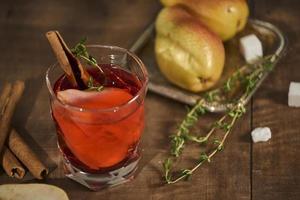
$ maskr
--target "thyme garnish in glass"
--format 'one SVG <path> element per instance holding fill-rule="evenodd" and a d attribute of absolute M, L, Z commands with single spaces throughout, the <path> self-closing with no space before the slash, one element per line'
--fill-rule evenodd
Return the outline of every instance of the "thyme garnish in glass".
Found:
<path fill-rule="evenodd" d="M 75 45 L 75 47 L 71 49 L 71 51 L 73 54 L 73 55 L 86 61 L 87 63 L 88 64 L 97 67 L 101 73 L 102 74 L 104 74 L 104 72 L 100 66 L 98 64 L 95 58 L 89 54 L 85 45 L 85 43 L 87 40 L 87 38 L 82 38 L 79 43 Z M 95 84 L 94 78 L 90 77 L 88 83 L 87 88 L 88 86 L 88 90 L 93 91 L 102 91 L 104 87 L 105 86 Z"/>

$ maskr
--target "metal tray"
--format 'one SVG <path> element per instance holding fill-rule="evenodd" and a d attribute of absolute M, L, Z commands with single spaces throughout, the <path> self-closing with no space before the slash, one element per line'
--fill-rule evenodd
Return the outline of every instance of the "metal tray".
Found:
<path fill-rule="evenodd" d="M 226 55 L 226 59 L 223 73 L 221 78 L 213 89 L 222 86 L 229 76 L 240 67 L 246 64 L 242 56 L 239 51 L 239 41 L 240 37 L 253 33 L 257 35 L 262 42 L 263 46 L 264 55 L 268 55 L 273 54 L 277 55 L 274 61 L 275 65 L 283 55 L 287 46 L 287 41 L 283 34 L 277 27 L 270 23 L 258 20 L 249 20 L 249 21 L 244 30 L 232 39 L 224 43 Z M 149 90 L 164 96 L 189 105 L 193 105 L 202 97 L 205 92 L 195 93 L 184 90 L 172 84 L 167 80 L 164 77 L 160 72 L 155 59 L 154 51 L 155 29 L 153 24 L 149 25 L 132 46 L 130 50 L 138 55 L 142 59 L 148 70 L 150 79 L 149 86 Z M 209 111 L 214 112 L 222 112 L 226 111 L 230 103 L 221 102 L 212 104 L 206 106 Z M 265 74 L 260 80 L 252 94 L 247 98 L 245 103 L 247 103 L 256 90 L 267 76 L 269 74 Z"/>

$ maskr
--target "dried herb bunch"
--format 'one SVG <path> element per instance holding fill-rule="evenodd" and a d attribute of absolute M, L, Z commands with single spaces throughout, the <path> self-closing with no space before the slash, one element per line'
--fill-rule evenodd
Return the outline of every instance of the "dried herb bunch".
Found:
<path fill-rule="evenodd" d="M 171 184 L 187 178 L 193 174 L 198 168 L 206 162 L 210 162 L 213 156 L 224 149 L 224 144 L 234 125 L 239 118 L 246 112 L 245 105 L 245 101 L 252 93 L 262 76 L 272 70 L 274 66 L 274 62 L 276 58 L 276 55 L 271 55 L 262 58 L 257 64 L 244 66 L 240 68 L 227 79 L 223 86 L 209 92 L 205 94 L 203 98 L 197 102 L 197 104 L 190 110 L 188 112 L 180 124 L 175 134 L 171 136 L 171 143 L 170 156 L 165 160 L 163 164 L 165 180 L 167 184 Z M 227 111 L 221 118 L 211 124 L 209 131 L 203 136 L 194 135 L 190 133 L 190 129 L 194 126 L 201 116 L 208 112 L 205 106 L 207 102 L 216 102 L 221 100 L 238 85 L 241 87 L 242 93 L 239 99 L 233 102 L 231 107 Z M 206 145 L 211 144 L 214 148 L 205 150 L 207 152 L 199 152 L 199 158 L 193 167 L 176 172 L 176 177 L 172 170 L 176 160 L 181 154 L 188 141 L 189 142 Z M 212 135 L 216 134 L 217 130 L 223 132 L 222 137 L 220 140 L 212 138 Z"/>

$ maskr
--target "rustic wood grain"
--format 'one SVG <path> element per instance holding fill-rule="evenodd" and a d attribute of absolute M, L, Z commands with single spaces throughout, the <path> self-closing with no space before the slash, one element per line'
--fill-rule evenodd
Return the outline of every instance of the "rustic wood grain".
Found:
<path fill-rule="evenodd" d="M 2 62 L 1 69 L 5 69 L 6 73 L 0 75 L 1 82 L 13 80 L 17 77 L 21 77 L 26 80 L 27 84 L 26 98 L 19 107 L 14 120 L 15 127 L 24 135 L 41 157 L 46 160 L 49 165 L 59 165 L 45 182 L 57 185 L 65 189 L 72 199 L 184 199 L 188 198 L 193 199 L 203 198 L 208 199 L 225 198 L 249 199 L 250 191 L 250 181 L 249 156 L 250 146 L 244 136 L 250 130 L 249 115 L 241 121 L 240 125 L 233 134 L 226 151 L 216 158 L 210 166 L 206 165 L 196 174 L 190 182 L 169 186 L 162 186 L 161 165 L 165 153 L 168 149 L 169 136 L 185 113 L 185 106 L 149 93 L 146 105 L 146 114 L 147 124 L 143 139 L 143 156 L 139 173 L 136 179 L 130 183 L 117 187 L 95 193 L 72 181 L 63 177 L 59 156 L 57 150 L 55 132 L 50 118 L 49 111 L 47 90 L 44 83 L 44 74 L 47 67 L 55 60 L 50 48 L 44 36 L 45 32 L 50 29 L 58 29 L 63 35 L 68 43 L 75 43 L 83 36 L 87 35 L 91 43 L 112 44 L 128 47 L 140 33 L 155 17 L 160 7 L 157 1 L 119 1 L 115 4 L 108 1 L 92 1 L 87 4 L 82 1 L 56 2 L 34 1 L 27 3 L 13 3 L 5 2 L 2 13 L 6 13 L 5 18 L 1 18 L 1 26 L 4 31 L 0 33 L 3 38 L 8 38 L 0 44 L 0 48 L 5 50 L 1 57 Z M 15 181 L 2 175 L 0 182 L 5 183 Z M 188 153 L 198 156 L 198 148 L 191 148 Z M 31 177 L 27 177 L 26 180 L 32 182 Z"/>
<path fill-rule="evenodd" d="M 300 26 L 300 15 L 299 10 L 300 6 L 300 2 L 291 0 L 288 1 L 278 0 L 272 4 L 268 1 L 255 0 L 255 17 L 274 23 L 284 31 L 288 39 L 289 48 L 286 56 L 279 64 L 253 98 L 253 128 L 261 126 L 269 126 L 272 132 L 272 138 L 268 143 L 253 144 L 252 163 L 252 196 L 254 200 L 278 200 L 282 199 L 291 200 L 295 200 L 300 198 L 300 164 L 299 160 L 300 156 L 300 109 L 293 108 L 289 108 L 287 104 L 289 83 L 292 81 L 300 82 L 300 70 L 299 66 L 300 58 L 298 55 L 300 51 L 300 42 L 299 38 Z"/>
<path fill-rule="evenodd" d="M 299 60 L 296 55 L 300 48 L 296 34 L 299 29 L 299 15 L 297 11 L 299 4 L 292 0 L 279 0 L 280 4 L 275 13 L 269 8 L 274 8 L 278 4 L 272 6 L 267 0 L 261 1 L 255 1 L 255 13 L 258 17 L 278 23 L 287 33 L 289 40 L 293 43 L 289 54 L 271 75 L 255 97 L 253 103 L 253 113 L 250 104 L 247 108 L 249 112 L 240 120 L 229 138 L 224 151 L 215 158 L 210 165 L 205 165 L 195 174 L 189 182 L 183 182 L 169 186 L 162 185 L 161 170 L 161 164 L 168 148 L 169 136 L 185 113 L 184 105 L 151 93 L 147 94 L 146 107 L 146 129 L 144 133 L 142 142 L 143 156 L 136 179 L 129 183 L 120 186 L 97 192 L 92 192 L 77 183 L 65 178 L 62 172 L 59 155 L 57 150 L 55 130 L 50 117 L 48 95 L 44 78 L 47 67 L 54 62 L 55 58 L 44 36 L 45 32 L 51 29 L 58 29 L 68 43 L 74 44 L 83 36 L 88 36 L 89 43 L 110 44 L 125 47 L 129 47 L 136 38 L 155 17 L 160 8 L 158 1 L 149 0 L 83 1 L 78 0 L 54 1 L 42 1 L 34 0 L 25 2 L 20 0 L 12 1 L 1 1 L 0 9 L 0 52 L 0 89 L 5 81 L 12 81 L 18 79 L 26 80 L 26 89 L 21 103 L 17 108 L 13 121 L 13 125 L 46 163 L 54 170 L 49 178 L 43 182 L 56 185 L 66 190 L 71 199 L 104 199 L 108 200 L 119 199 L 154 199 L 205 199 L 209 200 L 220 199 L 275 199 L 295 199 L 299 193 L 299 163 L 297 154 L 299 147 L 299 110 L 287 108 L 286 103 L 287 88 L 290 80 L 300 81 L 300 71 L 296 64 Z M 274 135 L 270 143 L 251 145 L 250 135 L 251 127 L 270 125 Z M 2 173 L 0 177 L 0 184 L 16 182 L 37 182 L 27 175 L 24 181 L 19 181 L 9 178 Z M 187 148 L 187 153 L 196 157 L 199 152 L 197 147 Z M 199 127 L 218 116 L 210 115 L 199 122 Z M 253 149 L 253 156 L 251 159 L 251 149 Z"/>

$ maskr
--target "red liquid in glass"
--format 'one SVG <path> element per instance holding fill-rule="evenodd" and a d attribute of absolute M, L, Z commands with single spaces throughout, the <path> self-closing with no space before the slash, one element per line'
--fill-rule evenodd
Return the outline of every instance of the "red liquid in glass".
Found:
<path fill-rule="evenodd" d="M 144 102 L 136 100 L 129 104 L 128 103 L 138 92 L 141 88 L 141 84 L 137 77 L 130 73 L 119 68 L 118 66 L 108 64 L 101 66 L 105 73 L 105 77 L 95 68 L 88 70 L 91 76 L 105 87 L 104 91 L 96 92 L 86 92 L 90 95 L 85 98 L 76 98 L 67 104 L 87 109 L 93 109 L 93 111 L 89 110 L 80 112 L 71 108 L 65 107 L 58 103 L 52 102 L 52 116 L 57 125 L 59 145 L 65 157 L 76 167 L 87 172 L 99 172 L 108 171 L 119 167 L 138 158 L 137 147 L 142 132 L 144 127 Z M 66 76 L 61 76 L 56 82 L 54 88 L 55 93 L 69 89 L 77 89 L 72 87 Z M 97 112 L 97 109 L 110 109 L 127 103 L 128 104 L 117 111 Z"/>

